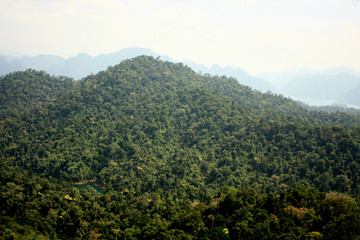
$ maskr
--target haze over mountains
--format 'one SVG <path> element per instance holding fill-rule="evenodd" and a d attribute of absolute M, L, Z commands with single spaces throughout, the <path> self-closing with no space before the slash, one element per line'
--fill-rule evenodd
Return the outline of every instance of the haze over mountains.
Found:
<path fill-rule="evenodd" d="M 39 70 L 44 70 L 49 73 L 56 76 L 61 75 L 71 77 L 75 79 L 80 79 L 92 73 L 96 73 L 100 71 L 106 70 L 108 66 L 113 66 L 126 59 L 132 58 L 141 55 L 146 55 L 156 57 L 161 57 L 162 60 L 173 61 L 170 57 L 158 54 L 149 49 L 143 48 L 127 48 L 113 53 L 99 55 L 94 57 L 84 53 L 79 53 L 77 56 L 66 59 L 65 58 L 53 55 L 44 55 L 44 54 L 33 57 L 14 57 L 12 58 L 4 55 L 0 55 L 0 75 L 4 75 L 14 71 L 21 71 L 29 68 Z M 249 75 L 242 69 L 228 66 L 224 68 L 218 65 L 214 65 L 210 69 L 203 65 L 190 61 L 182 62 L 198 72 L 207 73 L 214 75 L 225 75 L 237 78 L 241 83 L 263 91 L 272 90 L 271 84 L 262 79 L 253 77 Z"/>
<path fill-rule="evenodd" d="M 214 75 L 234 77 L 242 84 L 264 92 L 269 91 L 287 96 L 306 103 L 310 105 L 331 105 L 335 103 L 340 103 L 360 108 L 360 73 L 350 68 L 344 67 L 340 67 L 323 70 L 303 69 L 288 72 L 270 73 L 265 73 L 255 76 L 251 76 L 244 70 L 240 68 L 235 68 L 230 66 L 222 67 L 216 64 L 210 67 L 187 60 L 182 62 L 197 72 Z M 160 55 L 149 49 L 145 48 L 127 48 L 116 52 L 107 54 L 102 54 L 94 57 L 84 53 L 79 53 L 77 56 L 66 59 L 59 56 L 42 54 L 34 57 L 28 56 L 21 56 L 13 57 L 4 55 L 0 55 L 0 76 L 15 71 L 21 71 L 29 68 L 39 70 L 43 70 L 55 76 L 65 76 L 80 79 L 92 73 L 96 73 L 100 71 L 106 70 L 108 66 L 113 66 L 126 59 L 132 58 L 141 55 L 146 55 L 155 57 L 159 57 L 164 60 L 173 61 L 169 56 Z"/>
<path fill-rule="evenodd" d="M 359 107 L 360 94 L 354 90 L 360 87 L 360 73 L 351 68 L 343 67 L 337 67 L 324 70 L 304 69 L 289 72 L 273 73 L 266 73 L 258 75 L 259 78 L 266 79 L 272 83 L 276 92 L 280 93 L 286 96 L 290 96 L 296 100 L 300 100 L 312 105 L 329 105 L 333 103 L 344 103 Z"/>
<path fill-rule="evenodd" d="M 29 68 L 37 70 L 43 70 L 53 75 L 57 76 L 61 75 L 71 77 L 75 79 L 80 79 L 92 73 L 96 73 L 103 70 L 106 70 L 108 66 L 112 66 L 117 64 L 123 60 L 135 57 L 140 55 L 159 56 L 159 55 L 149 49 L 143 48 L 126 48 L 114 53 L 102 54 L 94 57 L 84 53 L 79 53 L 77 56 L 66 59 L 60 56 L 43 54 L 33 57 L 29 56 L 11 57 L 3 55 L 0 55 L 0 75 L 4 75 L 14 71 L 22 71 Z M 162 60 L 170 60 L 170 58 L 166 56 L 162 56 Z"/>

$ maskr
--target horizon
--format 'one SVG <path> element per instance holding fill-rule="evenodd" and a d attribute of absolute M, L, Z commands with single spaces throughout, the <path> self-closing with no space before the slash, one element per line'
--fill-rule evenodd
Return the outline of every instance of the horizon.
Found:
<path fill-rule="evenodd" d="M 323 69 L 344 66 L 360 71 L 360 3 L 356 1 L 347 1 L 329 0 L 290 2 L 283 0 L 244 0 L 240 1 L 228 0 L 193 1 L 185 0 L 154 0 L 150 2 L 142 0 L 124 1 L 111 0 L 101 1 L 54 0 L 50 1 L 38 0 L 21 0 L 17 1 L 3 0 L 0 4 L 0 23 L 3 33 L 0 43 L 4 51 L 30 55 L 48 54 L 61 56 L 67 58 L 83 52 L 92 56 L 109 53 L 133 46 L 148 48 L 161 55 L 166 55 L 177 61 L 190 60 L 210 67 L 215 64 L 245 69 L 252 76 L 268 72 L 284 72 L 302 68 Z"/>
<path fill-rule="evenodd" d="M 151 49 L 147 48 L 137 47 L 127 47 L 114 52 L 102 53 L 94 55 L 89 54 L 85 52 L 80 52 L 74 55 L 70 56 L 64 56 L 48 53 L 42 53 L 33 55 L 29 54 L 24 54 L 7 51 L 0 50 L 0 55 L 7 57 L 11 59 L 26 57 L 30 57 L 31 58 L 41 56 L 53 56 L 60 57 L 66 60 L 77 57 L 79 55 L 84 54 L 93 58 L 95 58 L 103 55 L 106 56 L 110 54 L 116 53 L 128 49 L 141 49 L 148 50 L 153 52 L 160 57 L 169 57 L 172 62 L 176 63 L 183 62 L 186 66 L 186 62 L 192 62 L 198 65 L 205 65 L 209 70 L 215 66 L 219 66 L 222 68 L 230 67 L 236 69 L 240 69 L 244 71 L 251 76 L 256 77 L 263 77 L 260 75 L 275 74 L 283 74 L 290 73 L 298 71 L 315 71 L 320 72 L 335 69 L 341 68 L 345 68 L 357 71 L 360 74 L 359 70 L 346 66 L 342 65 L 326 68 L 317 68 L 305 67 L 283 71 L 273 72 L 262 72 L 254 75 L 249 73 L 247 70 L 241 67 L 235 67 L 231 65 L 223 65 L 216 63 L 209 65 L 204 64 L 200 62 L 196 62 L 191 59 L 187 59 L 181 60 L 174 59 L 170 56 L 166 55 L 161 55 Z M 272 82 L 270 79 L 266 81 Z M 141 55 L 147 55 L 146 53 Z M 160 58 L 163 60 L 165 59 Z"/>

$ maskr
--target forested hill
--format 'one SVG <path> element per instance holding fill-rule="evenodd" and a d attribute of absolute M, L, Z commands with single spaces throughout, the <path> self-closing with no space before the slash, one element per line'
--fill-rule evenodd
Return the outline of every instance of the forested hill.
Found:
<path fill-rule="evenodd" d="M 233 78 L 197 74 L 186 66 L 158 60 L 151 57 L 141 56 L 121 63 L 95 75 L 91 75 L 76 82 L 70 79 L 52 77 L 43 72 L 32 71 L 18 72 L 0 78 L 2 88 L 1 93 L 0 156 L 7 165 L 17 165 L 43 175 L 74 182 L 96 179 L 99 184 L 121 191 L 126 190 L 143 193 L 161 189 L 165 191 L 183 188 L 196 193 L 199 198 L 214 195 L 223 186 L 249 186 L 261 192 L 279 192 L 291 186 L 302 185 L 318 188 L 322 191 L 338 191 L 355 195 L 359 190 L 359 151 L 360 143 L 359 118 L 345 113 L 328 113 L 308 111 L 293 100 L 269 93 L 263 94 L 241 85 Z"/>
<path fill-rule="evenodd" d="M 0 77 L 0 191 L 0 239 L 253 239 L 356 239 L 360 236 L 359 173 L 360 121 L 357 115 L 306 110 L 291 99 L 269 93 L 263 94 L 241 85 L 233 78 L 197 74 L 186 66 L 158 60 L 151 57 L 141 56 L 121 63 L 104 71 L 77 81 L 66 77 L 53 77 L 44 72 L 29 70 Z M 105 187 L 104 194 L 97 193 L 93 188 L 78 189 L 72 184 L 89 180 Z"/>
<path fill-rule="evenodd" d="M 5 118 L 22 115 L 30 109 L 40 109 L 45 105 L 52 101 L 54 101 L 66 91 L 74 87 L 74 80 L 66 77 L 52 77 L 43 71 L 37 71 L 28 69 L 29 70 L 22 72 L 15 72 L 1 78 L 0 85 L 0 104 L 1 108 L 0 113 L 0 119 L 4 120 Z"/>

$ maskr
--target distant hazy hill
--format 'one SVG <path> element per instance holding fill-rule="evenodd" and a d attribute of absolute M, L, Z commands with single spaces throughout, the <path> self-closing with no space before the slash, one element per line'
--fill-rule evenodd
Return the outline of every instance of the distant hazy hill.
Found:
<path fill-rule="evenodd" d="M 269 90 L 273 92 L 274 88 L 270 82 L 258 77 L 253 77 L 246 73 L 243 69 L 239 68 L 234 68 L 230 66 L 222 67 L 221 66 L 216 64 L 209 68 L 208 68 L 204 65 L 194 63 L 196 62 L 188 61 L 184 61 L 183 63 L 187 65 L 193 69 L 195 71 L 204 73 L 208 73 L 212 75 L 216 75 L 223 76 L 223 75 L 236 78 L 241 84 L 252 87 L 254 89 L 260 90 L 264 92 L 268 91 Z"/>
<path fill-rule="evenodd" d="M 297 78 L 308 75 L 336 75 L 342 73 L 346 73 L 355 76 L 360 77 L 360 73 L 355 70 L 354 69 L 341 66 L 342 67 L 337 67 L 324 70 L 320 70 L 312 69 L 305 68 L 292 71 L 285 72 L 263 73 L 256 76 L 256 77 L 264 79 L 269 82 L 277 89 L 281 89 L 288 83 L 292 81 Z"/>
<path fill-rule="evenodd" d="M 332 103 L 339 102 L 359 106 L 360 96 L 356 95 L 356 88 L 360 87 L 360 73 L 350 68 L 340 67 L 323 70 L 303 69 L 289 72 L 275 73 L 268 73 L 259 75 L 257 76 L 267 80 L 275 86 L 274 91 L 296 99 L 302 99 L 310 105 L 321 102 L 330 104 Z"/>
<path fill-rule="evenodd" d="M 284 87 L 282 91 L 287 95 L 293 96 L 292 95 L 305 97 L 310 98 L 316 98 L 327 99 L 336 101 L 343 94 L 347 92 L 360 85 L 360 78 L 354 76 L 347 73 L 338 73 L 340 74 L 332 75 L 319 74 L 315 75 L 305 75 L 297 78 L 290 82 Z"/>
<path fill-rule="evenodd" d="M 342 102 L 344 102 L 352 104 L 356 106 L 360 106 L 360 86 L 358 86 L 343 94 L 339 97 L 339 100 Z"/>
<path fill-rule="evenodd" d="M 116 52 L 107 54 L 103 54 L 93 57 L 84 53 L 79 53 L 77 56 L 66 59 L 62 57 L 54 55 L 47 55 L 43 54 L 33 57 L 26 56 L 24 57 L 17 57 L 11 58 L 6 56 L 0 55 L 0 76 L 15 71 L 22 71 L 29 68 L 37 70 L 44 70 L 52 75 L 60 76 L 59 75 L 71 77 L 75 79 L 80 79 L 92 73 L 96 73 L 105 69 L 110 66 L 117 64 L 123 60 L 135 57 L 141 55 L 147 55 L 157 57 L 160 55 L 149 49 L 143 48 L 127 48 Z M 167 57 L 162 55 L 162 59 L 167 60 L 171 60 Z"/>

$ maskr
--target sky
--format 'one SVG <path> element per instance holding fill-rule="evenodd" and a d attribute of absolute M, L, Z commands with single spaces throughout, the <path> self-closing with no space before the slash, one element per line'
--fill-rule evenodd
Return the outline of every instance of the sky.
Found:
<path fill-rule="evenodd" d="M 161 55 L 166 55 L 177 61 L 190 60 L 200 64 L 240 67 L 252 75 L 268 72 L 288 71 L 303 68 L 323 69 L 340 66 L 347 66 L 360 71 L 360 1 L 354 0 L 132 0 L 0 0 L 0 53 L 12 53 L 32 55 L 51 54 L 67 57 L 74 56 L 81 52 L 94 56 L 113 52 L 130 47 L 139 47 L 148 48 Z"/>

